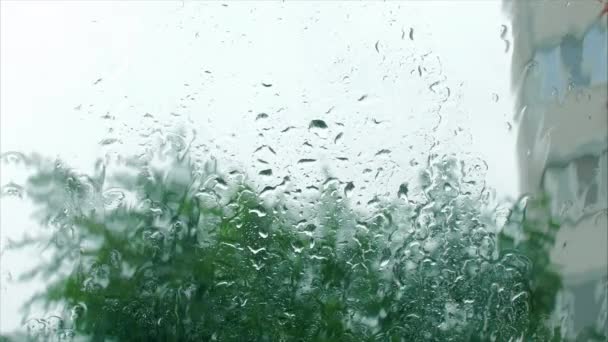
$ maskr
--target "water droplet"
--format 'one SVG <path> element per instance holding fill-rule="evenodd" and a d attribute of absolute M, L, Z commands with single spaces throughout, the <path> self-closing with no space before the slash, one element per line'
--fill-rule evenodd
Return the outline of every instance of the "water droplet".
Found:
<path fill-rule="evenodd" d="M 309 129 L 314 128 L 324 129 L 328 128 L 327 124 L 323 120 L 315 119 L 317 120 L 312 120 L 309 125 Z"/>
<path fill-rule="evenodd" d="M 431 92 L 436 93 L 435 89 L 433 88 L 436 87 L 438 84 L 439 86 L 440 81 L 436 81 L 431 84 L 430 84 L 428 88 Z"/>
<path fill-rule="evenodd" d="M 262 248 L 255 249 L 249 246 L 246 247 L 250 250 L 249 251 L 254 255 L 258 255 L 257 254 L 263 251 L 266 251 L 266 248 L 264 247 L 260 247 Z"/>
<path fill-rule="evenodd" d="M 25 327 L 27 331 L 27 334 L 31 337 L 40 337 L 44 332 L 46 328 L 46 322 L 44 319 L 32 318 L 25 323 Z"/>
<path fill-rule="evenodd" d="M 260 196 L 265 195 L 265 194 L 276 190 L 278 186 L 282 185 L 281 183 L 280 185 L 274 186 L 265 186 L 261 192 L 260 193 L 259 192 Z"/>
<path fill-rule="evenodd" d="M 406 183 L 402 183 L 399 187 L 397 194 L 398 198 L 407 199 L 408 191 L 408 184 Z"/>
<path fill-rule="evenodd" d="M 3 163 L 10 164 L 19 164 L 24 163 L 28 161 L 25 155 L 19 152 L 11 151 L 0 154 L 0 158 Z"/>
<path fill-rule="evenodd" d="M 272 84 L 271 83 L 267 83 L 263 82 L 260 84 L 264 87 L 272 87 Z"/>
<path fill-rule="evenodd" d="M 165 142 L 171 150 L 176 152 L 180 152 L 185 150 L 187 146 L 186 141 L 184 137 L 178 134 L 172 133 L 168 133 L 165 138 Z"/>
<path fill-rule="evenodd" d="M 559 92 L 557 88 L 555 87 L 553 87 L 551 92 L 551 96 L 557 98 L 559 94 Z"/>
<path fill-rule="evenodd" d="M 53 315 L 46 318 L 47 326 L 48 331 L 54 334 L 58 333 L 64 326 L 64 322 L 62 318 L 58 316 L 54 315 Z"/>
<path fill-rule="evenodd" d="M 266 149 L 271 152 L 271 153 L 276 155 L 276 151 L 271 147 L 267 145 L 263 145 L 261 146 L 260 146 L 254 150 L 254 153 L 261 151 L 264 149 Z"/>
<path fill-rule="evenodd" d="M 523 106 L 519 112 L 516 115 L 514 119 L 517 120 L 522 119 L 523 117 L 527 112 L 527 106 Z"/>
<path fill-rule="evenodd" d="M 507 26 L 505 25 L 501 25 L 501 30 L 500 37 L 503 41 L 505 44 L 505 49 L 504 51 L 505 53 L 509 51 L 510 47 L 510 42 L 506 37 L 508 30 Z"/>
<path fill-rule="evenodd" d="M 0 191 L 0 196 L 3 197 L 13 197 L 22 198 L 23 196 L 23 187 L 19 185 L 12 182 L 10 182 L 2 187 Z"/>
<path fill-rule="evenodd" d="M 316 161 L 316 159 L 305 158 L 298 160 L 298 162 L 296 163 L 300 164 L 307 163 L 311 163 Z"/>
<path fill-rule="evenodd" d="M 525 291 L 523 291 L 515 295 L 511 298 L 511 302 L 514 302 L 521 298 L 524 298 L 528 296 L 528 293 Z"/>
<path fill-rule="evenodd" d="M 602 219 L 606 221 L 608 221 L 608 209 L 603 209 L 595 215 L 595 217 L 594 222 L 595 226 L 601 226 L 601 223 Z"/>
<path fill-rule="evenodd" d="M 377 156 L 389 154 L 391 153 L 391 150 L 387 149 L 383 149 L 379 150 L 379 151 L 375 153 L 375 156 Z"/>
<path fill-rule="evenodd" d="M 495 93 L 492 93 L 492 101 L 494 102 L 498 102 L 499 98 L 499 95 Z"/>
<path fill-rule="evenodd" d="M 248 211 L 250 214 L 254 214 L 259 217 L 264 217 L 268 215 L 264 212 L 260 210 L 256 209 L 251 209 Z"/>
<path fill-rule="evenodd" d="M 265 119 L 269 117 L 267 113 L 260 113 L 256 116 L 255 120 L 257 121 L 258 120 Z"/>
<path fill-rule="evenodd" d="M 64 329 L 60 332 L 59 337 L 61 339 L 70 341 L 74 339 L 76 335 L 75 331 L 72 329 Z"/>
<path fill-rule="evenodd" d="M 125 198 L 125 195 L 122 189 L 116 188 L 105 190 L 102 195 L 103 199 L 104 205 L 107 209 L 112 210 L 117 208 L 122 205 Z"/>
<path fill-rule="evenodd" d="M 356 188 L 353 182 L 348 182 L 345 187 L 344 190 L 344 194 L 347 198 L 349 194 L 349 193 Z"/>
<path fill-rule="evenodd" d="M 531 74 L 537 72 L 539 68 L 538 67 L 538 62 L 534 60 L 531 60 L 531 61 L 527 63 L 524 69 L 526 75 L 527 74 Z"/>
<path fill-rule="evenodd" d="M 334 139 L 334 143 L 337 143 L 338 140 L 342 138 L 343 134 L 342 132 L 337 135 L 336 136 Z"/>
<path fill-rule="evenodd" d="M 72 307 L 70 317 L 72 321 L 75 321 L 82 317 L 85 313 L 87 309 L 86 305 L 82 304 L 77 304 Z"/>
<path fill-rule="evenodd" d="M 259 171 L 258 175 L 271 176 L 272 174 L 272 169 L 266 169 Z"/>
<path fill-rule="evenodd" d="M 410 28 L 409 33 L 409 38 L 412 42 L 414 39 L 414 29 L 412 28 Z"/>
<path fill-rule="evenodd" d="M 122 260 L 122 256 L 120 252 L 117 250 L 115 249 L 110 252 L 110 265 L 115 268 L 120 268 Z"/>
<path fill-rule="evenodd" d="M 292 241 L 291 246 L 294 251 L 294 252 L 298 254 L 302 252 L 304 248 L 304 244 L 299 240 L 297 240 L 293 242 Z"/>
<path fill-rule="evenodd" d="M 382 268 L 386 267 L 389 263 L 391 258 L 391 251 L 389 248 L 385 248 L 382 253 L 382 255 L 380 261 L 380 267 Z"/>
<path fill-rule="evenodd" d="M 149 212 L 154 216 L 162 216 L 163 212 L 163 210 L 159 207 L 157 207 L 153 206 L 149 208 Z"/>

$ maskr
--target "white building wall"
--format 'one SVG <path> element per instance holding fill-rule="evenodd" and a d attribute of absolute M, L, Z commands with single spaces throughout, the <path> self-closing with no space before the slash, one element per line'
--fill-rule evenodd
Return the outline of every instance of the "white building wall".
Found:
<path fill-rule="evenodd" d="M 552 213 L 562 222 L 553 253 L 553 259 L 560 267 L 566 286 L 565 297 L 570 298 L 571 324 L 575 330 L 594 324 L 605 329 L 606 299 L 608 264 L 608 79 L 607 63 L 608 57 L 607 14 L 603 13 L 605 3 L 601 1 L 522 1 L 505 1 L 504 6 L 511 17 L 513 38 L 512 85 L 517 97 L 515 110 L 520 129 L 517 144 L 520 175 L 520 188 L 522 193 L 547 192 L 552 200 Z M 604 294 L 597 296 L 594 289 L 599 286 Z"/>

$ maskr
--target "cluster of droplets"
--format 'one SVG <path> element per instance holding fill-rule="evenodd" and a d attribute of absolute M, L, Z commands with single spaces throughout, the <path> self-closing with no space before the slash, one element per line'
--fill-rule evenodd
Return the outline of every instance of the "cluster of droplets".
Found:
<path fill-rule="evenodd" d="M 445 158 L 433 164 L 420 175 L 426 199 L 420 202 L 411 201 L 395 210 L 388 216 L 393 222 L 384 219 L 372 221 L 372 229 L 389 230 L 382 234 L 375 234 L 382 249 L 372 249 L 368 255 L 377 258 L 384 277 L 390 279 L 392 286 L 384 290 L 383 296 L 390 298 L 376 317 L 377 323 L 389 317 L 399 322 L 401 335 L 416 339 L 434 338 L 458 340 L 470 338 L 476 334 L 495 340 L 505 340 L 525 330 L 525 321 L 527 314 L 526 302 L 525 265 L 512 265 L 510 258 L 519 260 L 516 254 L 500 258 L 497 243 L 497 229 L 484 219 L 481 210 L 479 197 L 474 197 L 470 191 L 465 191 L 467 175 L 459 174 L 458 164 L 455 159 Z M 511 298 L 524 298 L 521 304 Z M 405 188 L 401 187 L 399 192 L 406 193 Z"/>
<path fill-rule="evenodd" d="M 76 315 L 73 329 L 85 335 L 126 338 L 158 338 L 235 340 L 247 335 L 272 340 L 294 337 L 357 340 L 372 338 L 404 340 L 430 339 L 461 340 L 476 337 L 496 341 L 513 339 L 528 332 L 532 299 L 528 279 L 534 261 L 515 249 L 506 252 L 499 247 L 500 226 L 484 211 L 488 200 L 482 178 L 485 165 L 476 160 L 462 162 L 452 157 L 432 157 L 416 184 L 401 183 L 394 198 L 374 197 L 372 210 L 362 212 L 349 207 L 348 184 L 331 177 L 316 187 L 316 194 L 299 198 L 309 203 L 311 210 L 289 210 L 281 197 L 263 197 L 238 173 L 221 174 L 214 162 L 208 163 L 171 151 L 108 164 L 101 163 L 92 176 L 79 175 L 64 167 L 41 163 L 39 172 L 29 180 L 27 191 L 40 208 L 42 223 L 53 227 L 55 256 L 38 270 L 43 275 L 50 269 L 72 268 L 67 277 L 52 278 L 42 301 L 87 309 Z"/>
<path fill-rule="evenodd" d="M 61 316 L 51 315 L 43 318 L 31 318 L 25 322 L 25 328 L 29 338 L 42 341 L 72 341 L 76 336 L 75 329 L 66 327 L 66 322 Z M 77 310 L 81 306 L 76 306 L 73 310 Z M 76 316 L 72 321 L 78 320 Z"/>

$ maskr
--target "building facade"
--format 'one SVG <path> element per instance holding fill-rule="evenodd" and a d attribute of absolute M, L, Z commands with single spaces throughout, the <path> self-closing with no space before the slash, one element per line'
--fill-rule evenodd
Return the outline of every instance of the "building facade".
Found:
<path fill-rule="evenodd" d="M 608 300 L 606 296 L 608 283 L 608 69 L 607 3 L 603 0 L 577 1 L 554 0 L 544 1 L 513 0 L 503 2 L 511 21 L 513 45 L 512 66 L 512 86 L 516 95 L 516 118 L 519 128 L 517 143 L 521 193 L 547 193 L 551 201 L 551 214 L 562 222 L 552 255 L 562 274 L 565 286 L 558 300 L 555 319 L 563 328 L 562 334 L 573 337 L 583 329 L 591 326 L 608 334 Z"/>

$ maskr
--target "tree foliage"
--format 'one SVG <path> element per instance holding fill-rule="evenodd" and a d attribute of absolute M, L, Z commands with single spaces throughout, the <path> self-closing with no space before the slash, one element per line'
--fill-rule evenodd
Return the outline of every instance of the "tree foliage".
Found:
<path fill-rule="evenodd" d="M 457 161 L 448 157 L 435 160 L 421 176 L 425 199 L 421 201 L 396 200 L 383 202 L 371 212 L 361 213 L 350 208 L 336 182 L 320 183 L 317 197 L 307 200 L 311 208 L 300 212 L 289 208 L 285 199 L 277 195 L 274 201 L 263 200 L 252 186 L 185 157 L 162 154 L 152 158 L 123 160 L 120 169 L 111 174 L 101 162 L 92 175 L 84 175 L 39 158 L 31 159 L 37 170 L 26 187 L 38 210 L 36 214 L 49 234 L 15 243 L 13 248 L 43 243 L 54 255 L 27 274 L 26 278 L 40 277 L 48 284 L 46 290 L 32 298 L 25 307 L 41 304 L 48 308 L 64 308 L 62 317 L 30 319 L 27 325 L 33 338 L 69 338 L 77 334 L 95 341 L 413 341 L 426 340 L 461 341 L 560 340 L 560 331 L 548 322 L 562 281 L 548 258 L 559 226 L 548 214 L 547 198 L 528 199 L 513 206 L 504 230 L 486 216 L 478 193 L 468 191 Z"/>

